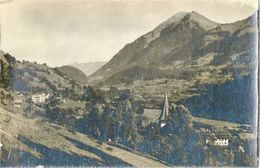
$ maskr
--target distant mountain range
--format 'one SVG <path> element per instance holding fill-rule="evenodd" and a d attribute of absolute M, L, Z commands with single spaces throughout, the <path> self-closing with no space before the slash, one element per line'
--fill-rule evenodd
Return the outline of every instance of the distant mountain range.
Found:
<path fill-rule="evenodd" d="M 68 65 L 71 66 L 72 66 L 79 69 L 83 72 L 88 76 L 91 75 L 96 71 L 101 68 L 101 67 L 107 63 L 108 62 L 102 61 L 98 61 L 96 62 L 80 63 L 75 63 Z"/>

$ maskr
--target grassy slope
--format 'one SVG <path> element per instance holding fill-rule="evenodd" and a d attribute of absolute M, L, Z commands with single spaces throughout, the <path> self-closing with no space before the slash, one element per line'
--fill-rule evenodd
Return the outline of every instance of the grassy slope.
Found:
<path fill-rule="evenodd" d="M 103 160 L 103 158 L 95 152 L 92 151 L 97 150 L 111 157 L 119 159 L 127 164 L 139 167 L 142 166 L 149 167 L 154 166 L 159 167 L 167 165 L 153 159 L 130 152 L 110 145 L 106 143 L 100 143 L 93 139 L 85 135 L 78 132 L 74 133 L 69 132 L 66 128 L 57 125 L 53 123 L 45 122 L 47 121 L 42 122 L 43 118 L 38 117 L 34 118 L 29 118 L 20 113 L 15 114 L 0 108 L 0 116 L 1 129 L 0 127 L 1 143 L 4 144 L 2 148 L 7 150 L 11 148 L 11 146 L 14 148 L 31 153 L 34 156 L 38 158 L 44 158 L 43 154 L 27 145 L 17 137 L 22 137 L 28 139 L 34 143 L 42 145 L 46 147 L 64 152 L 68 154 L 90 159 L 103 165 L 108 165 L 109 160 Z M 73 141 L 76 141 L 83 144 L 95 149 L 95 150 L 88 150 L 77 146 Z"/>

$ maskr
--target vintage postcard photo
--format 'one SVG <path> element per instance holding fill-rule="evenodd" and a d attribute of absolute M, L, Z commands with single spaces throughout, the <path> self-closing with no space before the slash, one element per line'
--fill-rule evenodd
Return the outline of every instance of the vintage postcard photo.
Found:
<path fill-rule="evenodd" d="M 0 7 L 0 151 L 0 167 L 169 167 L 257 167 L 259 154 L 258 137 L 258 51 L 259 19 L 258 0 L 128 0 L 0 0 Z"/>

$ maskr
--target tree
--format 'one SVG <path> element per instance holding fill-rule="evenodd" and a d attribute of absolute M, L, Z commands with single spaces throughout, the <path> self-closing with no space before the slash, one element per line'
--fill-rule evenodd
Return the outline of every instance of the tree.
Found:
<path fill-rule="evenodd" d="M 170 113 L 167 125 L 164 127 L 163 128 L 161 132 L 166 134 L 170 133 L 179 134 L 181 135 L 188 134 L 191 132 L 192 132 L 192 116 L 190 112 L 182 105 L 175 106 L 171 105 L 169 113 Z"/>
<path fill-rule="evenodd" d="M 13 83 L 13 70 L 11 66 L 9 65 L 11 64 L 4 63 L 3 60 L 0 60 L 0 87 L 5 88 L 12 87 Z"/>
<path fill-rule="evenodd" d="M 90 131 L 93 136 L 100 137 L 103 132 L 104 132 L 103 127 L 104 129 L 102 122 L 101 116 L 103 112 L 102 106 L 101 104 L 97 104 L 95 105 L 94 105 L 89 115 L 89 121 L 90 127 Z"/>

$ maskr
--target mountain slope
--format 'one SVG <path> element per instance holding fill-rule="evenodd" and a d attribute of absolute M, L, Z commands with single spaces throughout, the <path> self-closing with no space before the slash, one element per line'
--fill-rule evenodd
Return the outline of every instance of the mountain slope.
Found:
<path fill-rule="evenodd" d="M 65 75 L 75 81 L 77 81 L 83 83 L 87 83 L 88 81 L 87 76 L 80 70 L 72 66 L 61 66 L 63 67 L 59 67 L 55 69 L 63 75 Z"/>
<path fill-rule="evenodd" d="M 1 69 L 0 78 L 0 87 L 7 88 L 7 87 L 16 91 L 28 94 L 28 93 L 33 94 L 41 92 L 49 93 L 60 92 L 65 92 L 65 90 L 70 90 L 70 91 L 74 90 L 75 94 L 82 93 L 84 84 L 87 82 L 87 78 L 85 74 L 79 70 L 73 67 L 51 68 L 44 64 L 38 64 L 37 62 L 21 61 L 17 60 L 11 55 L 0 50 L 1 51 L 0 56 Z"/>

